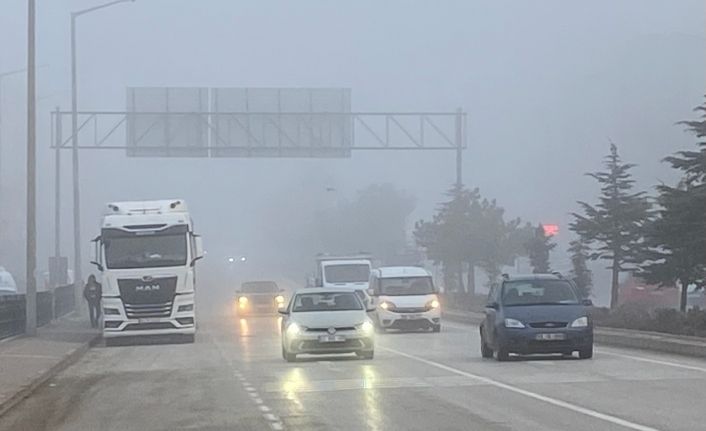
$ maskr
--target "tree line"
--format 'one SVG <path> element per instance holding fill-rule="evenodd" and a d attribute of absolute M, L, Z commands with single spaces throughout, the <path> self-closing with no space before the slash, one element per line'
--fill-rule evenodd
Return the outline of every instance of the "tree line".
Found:
<path fill-rule="evenodd" d="M 584 296 L 589 296 L 592 285 L 592 275 L 588 268 L 588 261 L 605 260 L 611 273 L 611 309 L 618 305 L 619 274 L 627 272 L 635 274 L 649 283 L 664 287 L 681 286 L 680 310 L 686 310 L 688 285 L 704 288 L 706 281 L 706 103 L 695 109 L 700 115 L 699 119 L 679 123 L 697 138 L 696 149 L 680 151 L 662 160 L 679 173 L 679 180 L 674 184 L 658 184 L 653 195 L 637 189 L 631 172 L 636 165 L 621 160 L 617 144 L 611 143 L 601 171 L 586 173 L 598 183 L 600 192 L 595 203 L 578 202 L 578 210 L 571 213 L 573 219 L 569 228 L 575 235 L 568 248 L 572 265 L 571 277 Z M 541 273 L 550 272 L 549 253 L 556 246 L 545 232 L 543 226 L 524 223 L 518 218 L 506 219 L 503 208 L 494 200 L 483 198 L 478 189 L 471 190 L 456 184 L 446 193 L 448 200 L 440 204 L 431 220 L 421 220 L 415 224 L 414 237 L 418 245 L 424 249 L 429 259 L 441 266 L 446 287 L 450 291 L 475 294 L 475 268 L 482 268 L 491 283 L 499 277 L 502 266 L 511 265 L 519 255 L 528 257 L 534 272 Z"/>

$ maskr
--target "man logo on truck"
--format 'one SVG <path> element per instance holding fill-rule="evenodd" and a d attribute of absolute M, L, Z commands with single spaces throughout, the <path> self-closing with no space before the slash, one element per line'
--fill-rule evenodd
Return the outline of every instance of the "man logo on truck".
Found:
<path fill-rule="evenodd" d="M 160 290 L 160 285 L 156 284 L 154 285 L 139 285 L 135 287 L 136 292 L 137 291 L 145 291 L 143 292 L 152 291 L 156 291 Z"/>

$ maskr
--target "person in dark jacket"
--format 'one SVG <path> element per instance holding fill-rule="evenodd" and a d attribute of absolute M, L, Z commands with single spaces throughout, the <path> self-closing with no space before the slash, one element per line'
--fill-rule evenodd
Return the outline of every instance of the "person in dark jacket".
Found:
<path fill-rule="evenodd" d="M 102 286 L 96 279 L 94 275 L 90 275 L 84 288 L 83 295 L 87 302 L 88 302 L 91 325 L 94 328 L 98 327 L 98 320 L 101 314 L 101 308 Z"/>

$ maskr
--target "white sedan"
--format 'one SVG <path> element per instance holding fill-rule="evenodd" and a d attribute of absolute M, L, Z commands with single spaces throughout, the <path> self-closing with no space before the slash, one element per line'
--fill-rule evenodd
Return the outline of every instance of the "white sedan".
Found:
<path fill-rule="evenodd" d="M 298 354 L 324 354 L 353 353 L 365 359 L 372 359 L 374 355 L 374 326 L 367 314 L 368 310 L 355 292 L 349 289 L 321 288 L 308 288 L 295 292 L 287 308 L 279 311 L 284 317 L 282 321 L 282 356 L 287 362 L 295 361 Z"/>

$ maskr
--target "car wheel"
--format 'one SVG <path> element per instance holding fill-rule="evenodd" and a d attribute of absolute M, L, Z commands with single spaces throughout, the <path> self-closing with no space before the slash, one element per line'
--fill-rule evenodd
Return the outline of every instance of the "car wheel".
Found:
<path fill-rule="evenodd" d="M 296 361 L 296 359 L 297 355 L 293 353 L 290 353 L 283 349 L 283 355 L 286 362 L 292 362 Z"/>
<path fill-rule="evenodd" d="M 494 354 L 494 352 L 492 348 L 486 343 L 484 338 L 481 334 L 481 354 L 483 358 L 492 358 Z"/>
<path fill-rule="evenodd" d="M 579 350 L 579 358 L 582 359 L 591 359 L 593 356 L 593 345 L 590 345 L 589 347 Z"/>
<path fill-rule="evenodd" d="M 378 325 L 376 327 L 376 332 L 380 334 L 383 334 L 387 332 L 387 329 L 385 327 Z"/>
<path fill-rule="evenodd" d="M 370 360 L 374 358 L 374 351 L 358 351 L 360 352 L 356 352 L 356 354 L 359 358 L 364 359 Z"/>
<path fill-rule="evenodd" d="M 441 324 L 436 324 L 434 325 L 433 326 L 433 331 L 434 333 L 438 333 L 441 332 Z"/>
<path fill-rule="evenodd" d="M 497 361 L 502 362 L 508 361 L 510 359 L 509 352 L 506 347 L 502 346 L 499 346 L 497 351 L 496 354 Z"/>

